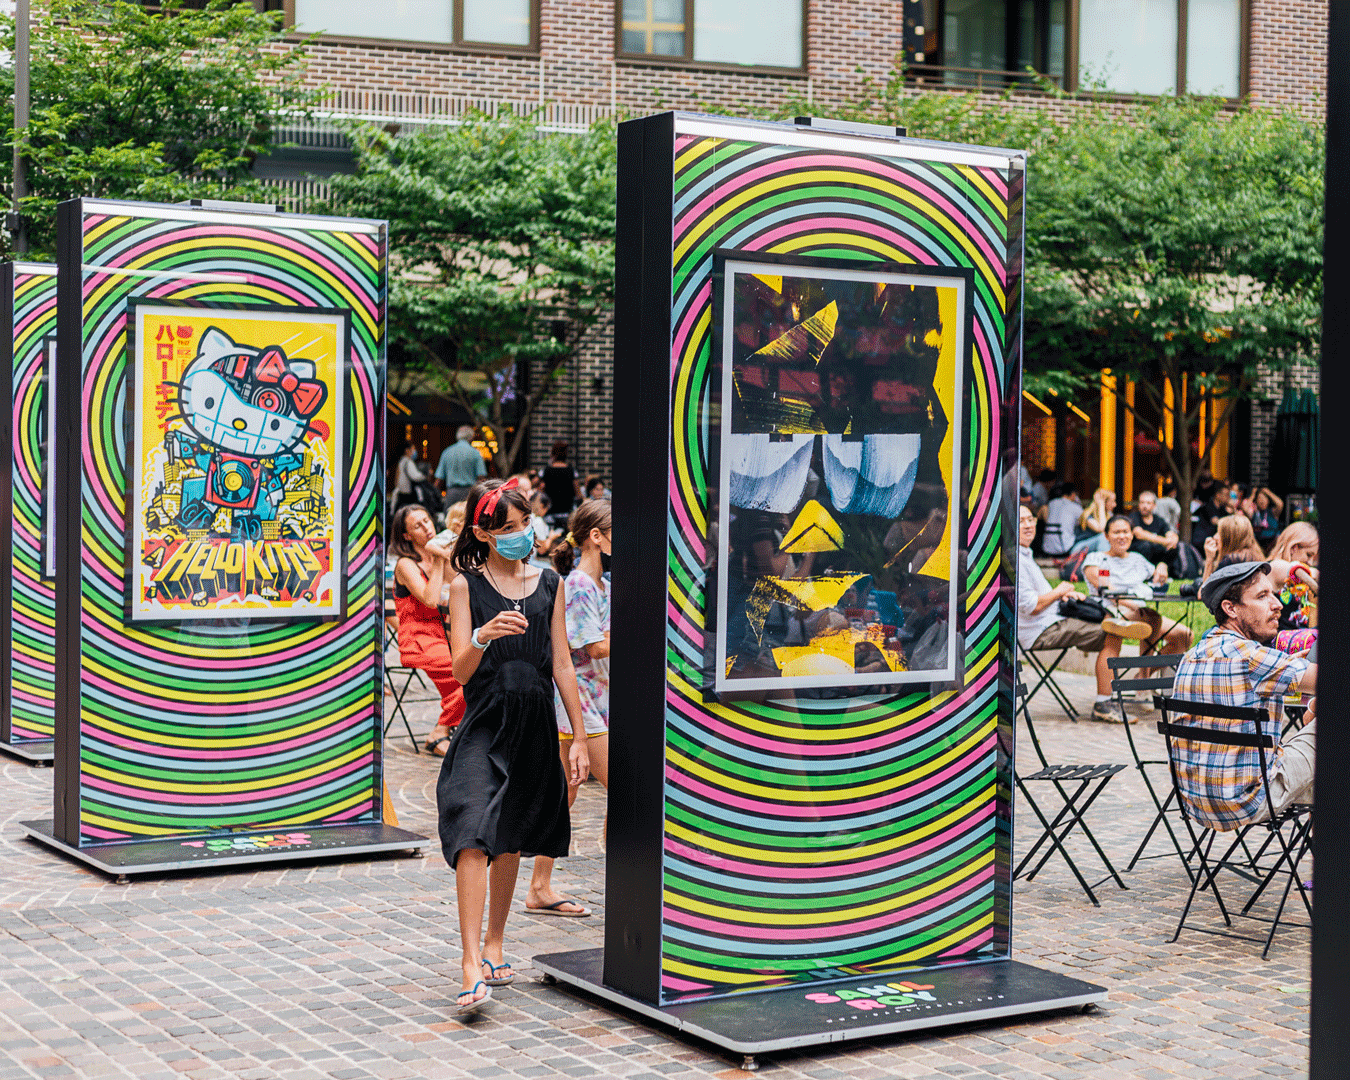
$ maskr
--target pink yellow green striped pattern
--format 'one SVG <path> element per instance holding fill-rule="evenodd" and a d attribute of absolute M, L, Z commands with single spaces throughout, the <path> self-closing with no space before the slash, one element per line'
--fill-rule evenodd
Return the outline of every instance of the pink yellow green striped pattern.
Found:
<path fill-rule="evenodd" d="M 863 973 L 984 958 L 1006 953 L 1009 893 L 1007 860 L 1008 772 L 997 746 L 1011 728 L 1011 620 L 998 595 L 1007 585 L 998 460 L 1016 434 L 1016 355 L 1020 328 L 1021 171 L 1014 168 L 959 163 L 961 155 L 839 148 L 839 140 L 777 144 L 769 127 L 762 139 L 715 133 L 677 118 L 674 160 L 670 469 L 669 478 L 666 758 L 662 992 L 666 999 L 767 988 L 829 972 Z M 704 651 L 708 442 L 714 249 L 839 258 L 867 264 L 973 268 L 974 329 L 964 424 L 962 498 L 968 517 L 958 588 L 964 679 L 961 689 L 887 696 L 704 702 L 700 669 Z"/>
<path fill-rule="evenodd" d="M 46 341 L 56 333 L 56 267 L 38 264 L 14 264 L 13 277 L 12 338 L 13 342 L 11 455 L 12 515 L 10 574 L 10 624 L 7 629 L 10 679 L 7 724 L 10 743 L 50 740 L 54 734 L 54 584 L 43 573 L 44 444 L 46 440 Z"/>
<path fill-rule="evenodd" d="M 378 820 L 381 813 L 381 634 L 386 245 L 383 223 L 191 210 L 83 201 L 81 398 L 88 435 L 83 447 L 82 538 L 78 567 L 81 602 L 80 842 Z M 127 494 L 126 356 L 128 301 L 133 298 L 342 309 L 352 312 L 347 417 L 347 612 L 345 617 L 284 622 L 236 620 L 158 625 L 126 622 L 125 509 Z"/>

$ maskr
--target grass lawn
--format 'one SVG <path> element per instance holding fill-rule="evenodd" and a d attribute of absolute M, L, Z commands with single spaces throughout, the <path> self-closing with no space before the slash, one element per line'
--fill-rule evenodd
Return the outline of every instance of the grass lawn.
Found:
<path fill-rule="evenodd" d="M 1193 635 L 1192 641 L 1196 641 L 1215 625 L 1214 617 L 1203 604 L 1195 603 L 1182 604 L 1178 603 L 1170 603 L 1164 598 L 1155 598 L 1150 606 L 1157 608 L 1166 621 L 1164 625 L 1170 625 L 1172 620 L 1180 617 L 1185 625 L 1189 626 Z M 1168 591 L 1170 595 L 1177 595 L 1182 581 L 1169 581 Z M 1084 582 L 1075 584 L 1077 591 L 1084 595 L 1088 595 L 1088 585 Z"/>

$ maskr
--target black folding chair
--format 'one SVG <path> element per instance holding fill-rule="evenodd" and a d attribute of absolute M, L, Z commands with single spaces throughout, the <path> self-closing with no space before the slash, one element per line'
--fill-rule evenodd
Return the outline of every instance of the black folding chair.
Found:
<path fill-rule="evenodd" d="M 1131 720 L 1126 707 L 1126 693 L 1131 692 L 1153 694 L 1158 691 L 1171 692 L 1175 679 L 1175 670 L 1185 654 L 1168 654 L 1134 657 L 1108 657 L 1108 665 L 1113 673 L 1111 688 L 1120 713 L 1131 755 L 1157 812 L 1125 870 L 1130 873 L 1141 860 L 1178 856 L 1189 878 L 1193 879 L 1188 853 L 1184 849 L 1169 818 L 1179 816 L 1180 811 L 1175 805 L 1175 792 L 1170 789 L 1162 800 L 1148 775 L 1148 766 L 1168 767 L 1167 759 L 1152 759 L 1144 757 L 1134 737 Z M 1143 854 L 1160 824 L 1171 841 L 1173 850 L 1150 855 Z M 1141 669 L 1166 669 L 1166 673 L 1147 678 L 1129 678 L 1124 673 Z"/>
<path fill-rule="evenodd" d="M 1182 928 L 1258 942 L 1263 939 L 1186 924 L 1197 891 L 1211 889 L 1228 930 L 1234 925 L 1219 890 L 1217 876 L 1224 868 L 1258 884 L 1239 914 L 1255 919 L 1250 910 L 1278 874 L 1285 873 L 1287 881 L 1264 941 L 1262 958 L 1266 960 L 1292 889 L 1296 887 L 1311 920 L 1313 908 L 1297 867 L 1311 844 L 1312 806 L 1296 803 L 1264 820 L 1222 831 L 1195 819 L 1180 786 L 1179 763 L 1186 757 L 1176 744 L 1181 741 L 1200 746 L 1246 747 L 1257 750 L 1262 787 L 1268 808 L 1274 808 L 1269 785 L 1267 752 L 1275 747 L 1275 739 L 1265 728 L 1275 723 L 1264 708 L 1220 705 L 1206 702 L 1156 696 L 1155 703 L 1164 715 L 1157 728 L 1165 738 L 1174 793 L 1192 839 L 1199 872 L 1192 879 L 1191 890 L 1171 942 L 1178 940 Z M 1268 836 L 1254 857 L 1244 844 L 1248 833 L 1263 828 Z M 1230 832 L 1234 837 L 1218 860 L 1210 857 L 1220 832 Z M 1174 722 L 1173 716 L 1187 722 L 1197 718 L 1230 722 L 1220 727 Z M 1263 867 L 1259 861 L 1272 846 L 1277 850 L 1274 863 Z"/>
<path fill-rule="evenodd" d="M 1305 702 L 1299 702 L 1285 705 L 1285 717 L 1282 725 L 1281 734 L 1282 738 L 1301 729 L 1305 725 L 1307 706 Z"/>
<path fill-rule="evenodd" d="M 1077 722 L 1078 712 L 1070 700 L 1054 680 L 1053 676 L 1060 664 L 1073 646 L 1063 647 L 1049 663 L 1042 661 L 1033 650 L 1024 647 L 1019 643 L 1018 648 L 1023 661 L 1028 666 L 1036 673 L 1037 679 L 1023 699 L 1028 702 L 1044 687 L 1051 694 L 1070 720 Z M 1053 650 L 1044 650 L 1048 654 Z"/>
<path fill-rule="evenodd" d="M 1014 777 L 1019 790 L 1042 826 L 1042 832 L 1014 871 L 1014 880 L 1024 875 L 1031 881 L 1057 850 L 1092 903 L 1101 906 L 1094 889 L 1112 878 L 1121 889 L 1127 888 L 1084 819 L 1084 815 L 1100 795 L 1111 778 L 1127 766 L 1120 764 L 1087 765 L 1067 764 L 1050 765 L 1043 752 L 1028 708 L 1029 696 L 1025 683 L 1018 682 L 1021 711 L 1041 769 L 1023 777 L 1014 766 Z M 1092 884 L 1088 882 L 1075 863 L 1064 842 L 1076 826 L 1080 829 L 1108 870 L 1107 876 Z M 1052 820 L 1048 820 L 1026 785 L 1038 782 L 1051 783 L 1062 800 L 1062 807 Z M 1027 872 L 1027 867 L 1045 845 L 1049 845 L 1038 862 Z"/>
<path fill-rule="evenodd" d="M 415 681 L 423 690 L 429 689 L 424 675 L 419 669 L 407 667 L 400 664 L 392 665 L 385 663 L 384 673 L 393 707 L 386 709 L 386 722 L 383 733 L 386 739 L 395 721 L 401 719 L 416 754 L 421 752 L 419 737 L 414 733 L 404 707 L 405 700 Z M 386 602 L 384 650 L 386 654 L 391 647 L 397 647 L 397 628 L 395 620 L 390 618 L 394 609 Z"/>

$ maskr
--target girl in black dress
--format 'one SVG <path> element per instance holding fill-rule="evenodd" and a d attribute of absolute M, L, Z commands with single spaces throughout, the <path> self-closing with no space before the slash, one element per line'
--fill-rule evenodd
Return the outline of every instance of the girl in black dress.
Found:
<path fill-rule="evenodd" d="M 564 587 L 556 571 L 528 566 L 535 539 L 527 500 L 514 479 L 481 481 L 469 492 L 465 522 L 450 560 L 459 574 L 450 587 L 451 645 L 455 678 L 463 685 L 466 711 L 444 761 L 437 787 L 440 838 L 446 861 L 455 869 L 463 953 L 463 989 L 458 998 L 459 1013 L 472 1012 L 491 996 L 490 987 L 505 985 L 515 977 L 504 957 L 504 931 L 522 853 L 557 858 L 569 853 L 568 786 L 583 783 L 589 770 L 586 734 L 566 632 Z M 555 683 L 574 734 L 566 771 L 559 757 L 553 698 Z M 490 865 L 491 883 L 486 936 L 480 941 Z"/>

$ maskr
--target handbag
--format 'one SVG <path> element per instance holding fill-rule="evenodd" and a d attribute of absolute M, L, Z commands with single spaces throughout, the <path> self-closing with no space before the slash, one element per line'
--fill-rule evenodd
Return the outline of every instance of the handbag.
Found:
<path fill-rule="evenodd" d="M 1059 608 L 1060 615 L 1091 623 L 1100 623 L 1111 614 L 1103 602 L 1097 599 L 1089 597 L 1078 596 L 1065 598 L 1060 601 Z"/>

